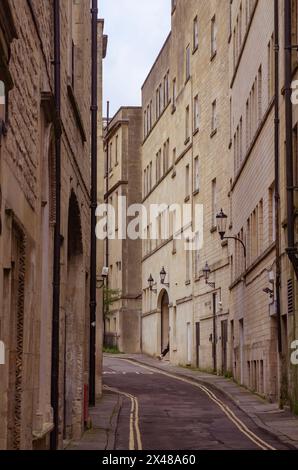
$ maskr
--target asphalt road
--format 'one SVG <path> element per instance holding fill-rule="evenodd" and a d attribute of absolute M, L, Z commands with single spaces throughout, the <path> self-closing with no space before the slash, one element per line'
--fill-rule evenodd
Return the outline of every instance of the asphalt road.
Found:
<path fill-rule="evenodd" d="M 118 358 L 106 357 L 104 361 L 104 383 L 106 388 L 120 394 L 123 398 L 123 405 L 119 416 L 116 440 L 116 450 L 242 450 L 286 450 L 287 447 L 267 433 L 261 430 L 242 412 L 231 402 L 218 392 L 214 392 L 207 387 L 196 384 L 183 378 L 177 379 L 169 373 L 165 373 Z"/>

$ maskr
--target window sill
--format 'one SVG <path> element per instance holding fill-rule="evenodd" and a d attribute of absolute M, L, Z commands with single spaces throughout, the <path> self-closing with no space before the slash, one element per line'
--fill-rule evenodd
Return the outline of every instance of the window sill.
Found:
<path fill-rule="evenodd" d="M 189 137 L 184 141 L 184 145 L 187 145 L 190 141 L 190 137 Z"/>
<path fill-rule="evenodd" d="M 174 105 L 172 105 L 171 112 L 172 116 L 174 114 L 176 110 L 176 106 Z"/>
<path fill-rule="evenodd" d="M 213 130 L 210 135 L 210 138 L 213 138 L 217 133 L 217 128 Z"/>
<path fill-rule="evenodd" d="M 185 87 L 190 80 L 191 76 L 192 75 L 190 75 L 186 78 L 185 83 Z"/>
<path fill-rule="evenodd" d="M 195 196 L 199 194 L 200 193 L 200 189 L 196 189 L 193 193 L 193 196 Z"/>
<path fill-rule="evenodd" d="M 190 196 L 186 196 L 184 200 L 185 204 L 186 203 L 190 201 Z"/>
<path fill-rule="evenodd" d="M 210 62 L 212 62 L 215 58 L 217 54 L 217 51 L 213 51 L 215 52 L 211 53 Z"/>
<path fill-rule="evenodd" d="M 173 250 L 172 251 L 172 255 L 176 255 L 177 254 L 177 250 L 175 249 Z"/>
<path fill-rule="evenodd" d="M 173 180 L 176 176 L 176 170 L 174 170 L 171 176 Z"/>
<path fill-rule="evenodd" d="M 197 51 L 198 49 L 198 44 L 197 46 L 193 48 L 192 54 L 194 55 Z"/>
<path fill-rule="evenodd" d="M 198 128 L 194 130 L 193 135 L 194 136 L 199 133 L 199 128 Z"/>
<path fill-rule="evenodd" d="M 67 86 L 68 95 L 74 114 L 79 130 L 81 135 L 82 141 L 83 143 L 87 142 L 87 139 L 85 130 L 83 124 L 83 122 L 78 103 L 76 98 L 74 92 L 72 85 L 69 83 Z"/>
<path fill-rule="evenodd" d="M 185 282 L 185 285 L 188 286 L 191 284 L 191 281 L 189 280 Z"/>
<path fill-rule="evenodd" d="M 217 227 L 216 226 L 212 226 L 210 230 L 210 232 L 211 234 L 217 232 Z"/>
<path fill-rule="evenodd" d="M 228 147 L 229 151 L 232 147 L 232 138 L 229 143 Z"/>

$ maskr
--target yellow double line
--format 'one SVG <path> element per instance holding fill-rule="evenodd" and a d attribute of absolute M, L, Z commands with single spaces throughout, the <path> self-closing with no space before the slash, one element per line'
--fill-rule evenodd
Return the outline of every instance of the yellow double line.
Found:
<path fill-rule="evenodd" d="M 134 396 L 126 392 L 121 391 L 115 388 L 109 387 L 104 384 L 104 389 L 123 396 L 131 400 L 130 423 L 129 446 L 129 450 L 142 450 L 142 444 L 141 435 L 139 427 L 139 406 L 138 399 Z"/>
<path fill-rule="evenodd" d="M 132 360 L 126 359 L 120 359 L 145 369 L 155 372 L 191 385 L 194 386 L 202 391 L 224 412 L 228 418 L 239 430 L 243 434 L 260 448 L 263 450 L 277 450 L 259 437 L 246 426 L 235 414 L 231 409 L 212 392 L 205 386 L 183 377 L 180 377 L 170 373 L 163 371 L 159 369 L 144 365 L 138 362 Z"/>

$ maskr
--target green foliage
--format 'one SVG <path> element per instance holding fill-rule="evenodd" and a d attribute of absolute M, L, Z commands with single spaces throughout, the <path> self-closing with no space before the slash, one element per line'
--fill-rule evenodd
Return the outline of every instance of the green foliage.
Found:
<path fill-rule="evenodd" d="M 105 287 L 104 288 L 104 293 L 103 291 L 104 298 L 104 302 L 105 312 L 106 314 L 109 310 L 109 308 L 113 303 L 121 298 L 121 291 L 118 289 L 112 289 Z"/>
<path fill-rule="evenodd" d="M 118 348 L 116 347 L 103 347 L 103 352 L 109 354 L 121 354 Z"/>

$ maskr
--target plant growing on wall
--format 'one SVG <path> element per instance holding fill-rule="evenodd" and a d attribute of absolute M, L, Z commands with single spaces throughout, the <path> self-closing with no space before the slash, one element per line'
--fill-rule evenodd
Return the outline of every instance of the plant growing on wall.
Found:
<path fill-rule="evenodd" d="M 104 295 L 104 307 L 105 315 L 108 314 L 109 310 L 109 307 L 115 302 L 121 298 L 121 290 L 117 289 L 113 289 L 105 287 L 103 295 Z"/>

